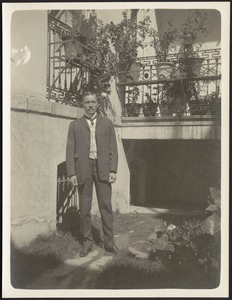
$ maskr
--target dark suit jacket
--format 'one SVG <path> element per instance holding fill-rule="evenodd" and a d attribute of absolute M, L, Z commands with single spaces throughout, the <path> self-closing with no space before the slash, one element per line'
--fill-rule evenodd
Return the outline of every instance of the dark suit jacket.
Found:
<path fill-rule="evenodd" d="M 77 175 L 78 184 L 84 184 L 87 174 L 87 167 L 89 163 L 90 139 L 90 130 L 87 122 L 84 116 L 71 122 L 69 127 L 66 151 L 66 160 L 67 174 L 68 176 Z M 99 178 L 104 181 L 108 181 L 110 172 L 117 172 L 118 159 L 118 155 L 116 139 L 114 127 L 112 122 L 108 119 L 101 116 L 97 116 L 96 125 L 96 134 L 97 152 L 98 168 Z"/>

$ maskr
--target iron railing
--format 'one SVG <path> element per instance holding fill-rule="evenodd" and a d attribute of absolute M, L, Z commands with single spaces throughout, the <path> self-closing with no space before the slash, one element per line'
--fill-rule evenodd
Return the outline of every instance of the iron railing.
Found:
<path fill-rule="evenodd" d="M 193 114 L 216 114 L 220 113 L 220 90 L 221 68 L 221 60 L 220 49 L 210 49 L 198 51 L 198 57 L 202 59 L 199 65 L 193 73 L 189 72 L 189 66 L 185 67 L 180 63 L 179 56 L 182 54 L 169 54 L 168 61 L 173 64 L 171 69 L 167 66 L 165 72 L 160 72 L 157 66 L 157 60 L 155 56 L 139 58 L 132 66 L 130 71 L 119 72 L 119 79 L 118 86 L 120 93 L 123 106 L 123 116 L 155 116 L 170 115 L 168 116 L 182 115 L 189 116 Z"/>
<path fill-rule="evenodd" d="M 173 116 L 178 115 L 184 115 L 189 116 L 193 114 L 220 114 L 220 106 L 221 49 L 206 49 L 198 52 L 198 56 L 203 60 L 198 74 L 184 74 L 189 71 L 179 63 L 179 59 L 180 53 L 176 54 L 169 54 L 168 61 L 173 63 L 172 74 L 168 77 L 158 75 L 157 68 L 157 58 L 154 56 L 139 58 L 132 66 L 129 71 L 122 71 L 118 72 L 118 84 L 120 99 L 123 107 L 122 116 L 155 116 L 159 117 L 163 115 Z M 94 51 L 86 46 L 87 37 L 79 33 L 76 37 L 71 36 L 72 28 L 60 20 L 48 14 L 48 53 L 47 76 L 47 98 L 49 101 L 81 107 L 81 97 L 86 87 L 90 81 L 91 74 L 98 70 L 98 66 L 91 64 L 89 58 Z M 195 98 L 195 102 L 191 101 L 194 93 Z M 179 90 L 177 98 L 176 95 L 176 90 Z M 82 55 L 77 54 L 82 51 Z M 193 93 L 188 93 L 191 89 Z"/>
<path fill-rule="evenodd" d="M 57 215 L 57 224 L 61 224 L 65 222 L 65 216 L 66 216 L 71 212 L 77 212 L 78 210 L 78 195 L 77 188 L 73 188 L 67 177 L 66 173 L 65 162 L 58 166 L 57 177 L 57 203 L 56 207 Z"/>
<path fill-rule="evenodd" d="M 99 70 L 98 66 L 91 64 L 88 59 L 93 50 L 86 46 L 87 37 L 80 33 L 76 33 L 75 37 L 72 33 L 72 28 L 60 20 L 48 14 L 48 52 L 47 75 L 47 97 L 48 101 L 61 103 L 76 106 L 81 106 L 81 96 L 85 87 L 88 83 L 90 78 L 90 73 L 95 70 Z M 83 55 L 78 55 L 81 51 Z"/>

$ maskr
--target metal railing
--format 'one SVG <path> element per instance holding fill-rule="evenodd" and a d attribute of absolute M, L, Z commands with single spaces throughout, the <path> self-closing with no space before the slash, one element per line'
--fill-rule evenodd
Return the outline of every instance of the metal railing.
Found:
<path fill-rule="evenodd" d="M 138 58 L 129 71 L 118 71 L 118 84 L 120 99 L 123 107 L 122 116 L 153 116 L 153 117 L 182 115 L 189 116 L 193 114 L 220 114 L 221 49 L 208 49 L 199 51 L 197 56 L 203 60 L 197 74 L 186 74 L 190 71 L 181 64 L 179 59 L 181 53 L 168 54 L 168 61 L 173 64 L 171 73 L 167 76 L 159 73 L 157 66 L 157 58 L 154 56 Z M 58 19 L 48 14 L 48 53 L 47 76 L 47 98 L 49 101 L 81 107 L 81 98 L 86 86 L 89 82 L 92 74 L 99 69 L 98 66 L 91 64 L 88 59 L 93 51 L 87 47 L 85 42 L 88 38 L 79 33 L 76 37 L 71 36 L 72 28 Z M 192 89 L 196 101 L 192 102 L 193 95 L 188 91 Z M 215 95 L 217 95 L 217 101 L 215 101 Z"/>
<path fill-rule="evenodd" d="M 63 163 L 58 166 L 57 188 L 57 203 L 56 207 L 57 213 L 57 224 L 62 224 L 60 223 L 64 222 L 64 217 L 67 213 L 72 212 L 77 212 L 78 210 L 78 193 L 77 188 L 73 188 L 70 183 L 66 176 L 65 163 Z"/>
<path fill-rule="evenodd" d="M 220 49 L 210 49 L 198 51 L 198 56 L 201 60 L 199 65 L 195 67 L 194 72 L 190 72 L 190 66 L 184 66 L 180 62 L 179 57 L 181 53 L 175 54 L 171 54 L 167 57 L 169 62 L 160 72 L 159 65 L 155 56 L 139 58 L 132 66 L 129 71 L 119 73 L 119 78 L 118 87 L 120 91 L 121 99 L 123 106 L 123 116 L 155 116 L 159 117 L 163 115 L 168 116 L 182 115 L 189 116 L 198 114 L 202 115 L 220 113 L 220 91 L 221 69 L 221 62 Z"/>
<path fill-rule="evenodd" d="M 88 60 L 88 58 L 93 51 L 86 46 L 87 37 L 80 33 L 76 33 L 76 37 L 72 35 L 72 28 L 60 20 L 48 14 L 48 52 L 47 75 L 47 97 L 48 101 L 61 103 L 79 107 L 81 106 L 81 96 L 85 87 L 88 83 L 90 78 L 90 73 L 94 70 L 100 69 L 95 65 L 91 64 Z"/>

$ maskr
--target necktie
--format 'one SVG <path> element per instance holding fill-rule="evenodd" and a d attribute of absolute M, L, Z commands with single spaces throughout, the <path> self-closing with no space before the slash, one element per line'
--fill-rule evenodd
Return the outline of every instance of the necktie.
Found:
<path fill-rule="evenodd" d="M 89 120 L 90 120 L 92 127 L 94 124 L 94 120 L 96 119 L 97 115 L 96 115 L 92 118 L 89 117 L 85 115 L 85 118 Z"/>

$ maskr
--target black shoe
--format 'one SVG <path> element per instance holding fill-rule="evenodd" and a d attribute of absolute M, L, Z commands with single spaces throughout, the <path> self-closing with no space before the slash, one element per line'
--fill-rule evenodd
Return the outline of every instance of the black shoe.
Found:
<path fill-rule="evenodd" d="M 84 248 L 82 249 L 79 254 L 80 257 L 86 257 L 91 250 L 92 250 L 92 246 L 88 246 L 90 247 Z"/>
<path fill-rule="evenodd" d="M 98 245 L 98 247 L 104 249 L 104 242 L 99 242 Z"/>
<path fill-rule="evenodd" d="M 110 247 L 105 246 L 105 250 L 108 252 L 115 254 L 117 254 L 121 251 L 116 247 L 118 246 L 114 246 Z"/>

